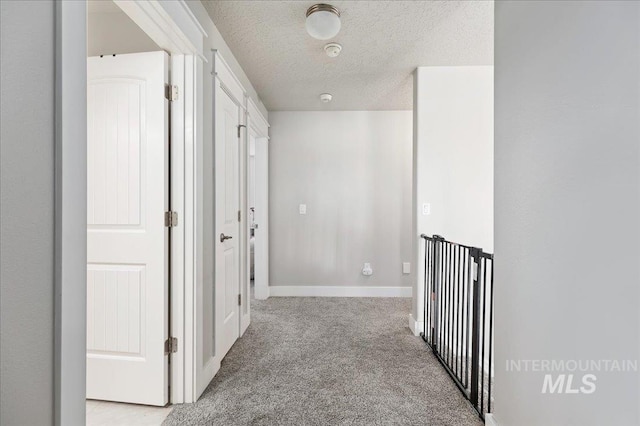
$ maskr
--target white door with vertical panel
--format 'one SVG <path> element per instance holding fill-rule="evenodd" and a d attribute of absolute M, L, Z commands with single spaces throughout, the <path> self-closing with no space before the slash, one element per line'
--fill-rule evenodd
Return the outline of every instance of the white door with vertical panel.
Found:
<path fill-rule="evenodd" d="M 239 306 L 240 284 L 240 230 L 238 214 L 240 208 L 239 155 L 239 138 L 240 108 L 221 87 L 220 82 L 216 79 L 215 96 L 215 237 L 216 250 L 215 291 L 216 355 L 222 359 L 239 336 L 240 311 Z"/>
<path fill-rule="evenodd" d="M 168 80 L 168 56 L 164 51 L 88 58 L 88 188 L 87 235 L 87 398 L 162 406 L 168 403 L 168 357 L 165 353 L 165 342 L 168 336 L 168 231 L 164 223 L 164 214 L 168 206 L 168 102 L 165 98 L 165 84 Z"/>

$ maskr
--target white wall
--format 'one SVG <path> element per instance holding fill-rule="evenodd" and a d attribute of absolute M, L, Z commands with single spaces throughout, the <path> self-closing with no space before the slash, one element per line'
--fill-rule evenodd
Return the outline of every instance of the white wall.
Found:
<path fill-rule="evenodd" d="M 414 180 L 415 184 L 414 233 L 418 267 L 413 312 L 413 319 L 423 321 L 421 288 L 423 284 L 424 266 L 423 242 L 419 238 L 419 234 L 440 235 L 451 241 L 482 248 L 488 252 L 493 253 L 493 66 L 461 66 L 457 67 L 418 67 L 414 77 Z M 424 202 L 430 204 L 430 215 L 424 215 L 422 211 Z"/>
<path fill-rule="evenodd" d="M 487 252 L 493 252 L 493 66 L 461 66 L 457 67 L 421 67 L 416 70 L 419 107 L 416 111 L 420 135 L 417 161 L 421 174 L 417 184 L 419 215 L 419 233 L 443 235 L 447 240 L 483 248 Z M 430 215 L 424 216 L 421 211 L 423 203 L 430 203 Z"/>
<path fill-rule="evenodd" d="M 155 42 L 115 4 L 111 0 L 88 1 L 87 26 L 87 51 L 89 56 L 146 52 L 161 50 Z"/>
<path fill-rule="evenodd" d="M 495 319 L 496 378 L 495 383 L 495 416 L 501 426 L 556 425 L 639 425 L 639 372 L 597 372 L 596 392 L 589 394 L 541 394 L 544 372 L 519 373 L 506 371 L 507 359 L 578 360 L 639 360 L 640 329 L 639 308 L 640 283 L 639 254 L 640 219 L 640 2 L 573 2 L 496 2 L 495 73 L 495 215 L 496 232 Z M 583 373 L 578 372 L 573 382 L 580 386 Z"/>
<path fill-rule="evenodd" d="M 372 112 L 362 111 L 339 112 L 270 112 L 270 119 L 269 166 L 270 286 L 368 286 L 411 287 L 411 275 L 402 275 L 402 262 L 411 262 L 411 155 L 412 115 L 410 111 Z M 374 272 L 369 278 L 361 274 L 364 262 L 370 262 Z M 307 215 L 299 215 L 299 204 L 307 204 Z"/>
<path fill-rule="evenodd" d="M 2 425 L 37 425 L 52 424 L 54 416 L 54 215 L 55 59 L 55 5 L 53 1 L 1 1 L 0 6 L 0 60 L 2 64 L 0 102 L 0 161 L 0 421 Z"/>

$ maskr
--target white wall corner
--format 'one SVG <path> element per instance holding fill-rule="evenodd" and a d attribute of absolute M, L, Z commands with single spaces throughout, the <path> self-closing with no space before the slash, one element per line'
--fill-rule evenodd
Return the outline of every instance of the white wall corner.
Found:
<path fill-rule="evenodd" d="M 423 323 L 424 322 L 415 320 L 412 313 L 410 313 L 409 316 L 409 328 L 415 336 L 419 336 L 423 328 Z"/>
<path fill-rule="evenodd" d="M 256 300 L 265 300 L 269 298 L 270 296 L 270 287 L 268 286 L 265 288 L 255 287 L 255 293 L 254 295 Z"/>
<path fill-rule="evenodd" d="M 499 424 L 496 420 L 493 414 L 487 413 L 485 415 L 485 426 L 499 426 Z"/>

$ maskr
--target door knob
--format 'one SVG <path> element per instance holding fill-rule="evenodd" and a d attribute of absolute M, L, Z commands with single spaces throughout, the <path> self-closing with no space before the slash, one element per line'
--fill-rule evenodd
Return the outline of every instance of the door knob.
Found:
<path fill-rule="evenodd" d="M 225 236 L 224 233 L 221 233 L 220 236 L 220 242 L 224 242 L 226 240 L 234 238 L 231 236 Z"/>

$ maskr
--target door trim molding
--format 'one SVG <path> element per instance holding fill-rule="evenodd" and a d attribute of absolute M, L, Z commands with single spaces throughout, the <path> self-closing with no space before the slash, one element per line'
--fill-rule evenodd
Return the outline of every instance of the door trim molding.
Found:
<path fill-rule="evenodd" d="M 114 3 L 118 6 L 162 49 L 172 53 L 193 54 L 206 61 L 202 53 L 202 38 L 208 36 L 192 13 L 186 13 L 191 10 L 184 0 L 179 0 L 171 2 L 163 2 L 156 0 L 136 1 L 124 0 L 114 0 Z"/>
<path fill-rule="evenodd" d="M 245 98 L 247 97 L 247 93 L 244 87 L 239 80 L 231 70 L 231 69 L 218 50 L 212 49 L 213 75 L 220 83 L 221 87 L 234 101 L 241 109 L 244 113 L 246 110 Z"/>
<path fill-rule="evenodd" d="M 254 260 L 255 276 L 254 280 L 255 290 L 255 298 L 261 300 L 267 299 L 270 295 L 269 290 L 269 199 L 268 195 L 269 177 L 269 139 L 266 134 L 256 138 L 255 145 L 255 201 L 257 209 L 255 216 L 256 221 L 259 227 L 256 231 L 256 238 L 254 242 Z"/>
<path fill-rule="evenodd" d="M 268 122 L 264 117 L 251 98 L 247 98 L 247 113 L 249 120 L 250 125 L 252 126 L 259 137 L 269 138 L 268 134 L 268 130 L 270 126 Z"/>
<path fill-rule="evenodd" d="M 56 27 L 55 124 L 55 205 L 54 312 L 54 425 L 84 424 L 86 405 L 86 314 L 87 298 L 86 294 L 87 262 L 87 192 L 86 188 L 87 152 L 87 119 L 78 121 L 77 117 L 86 117 L 87 105 L 86 2 L 56 2 Z"/>

